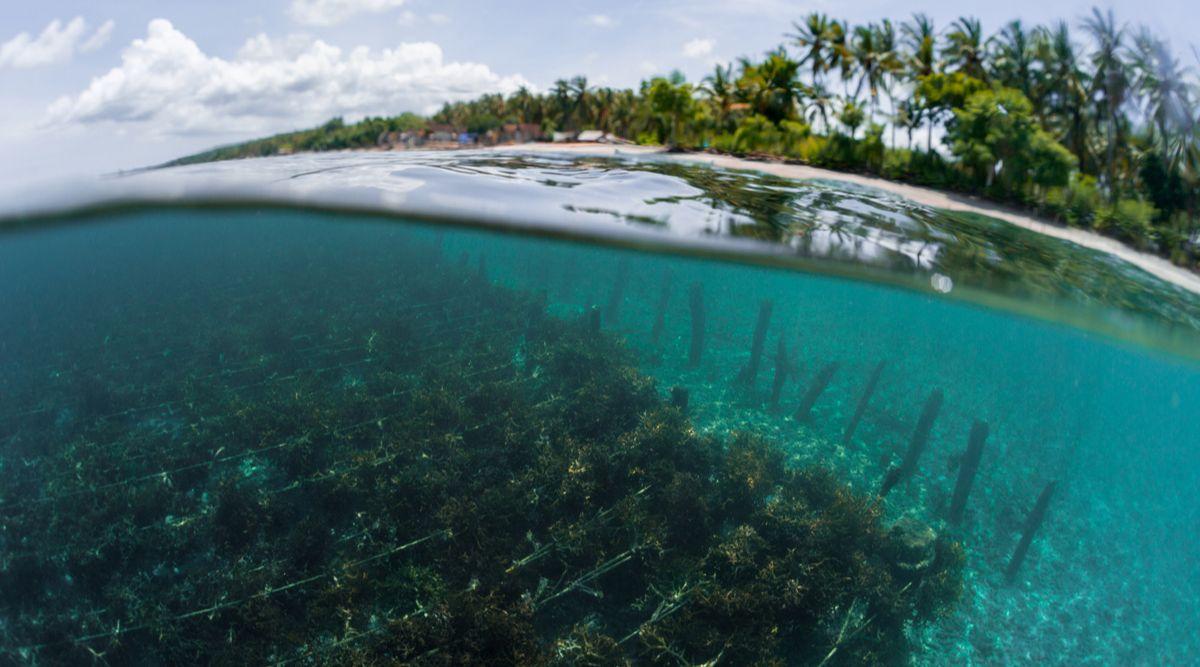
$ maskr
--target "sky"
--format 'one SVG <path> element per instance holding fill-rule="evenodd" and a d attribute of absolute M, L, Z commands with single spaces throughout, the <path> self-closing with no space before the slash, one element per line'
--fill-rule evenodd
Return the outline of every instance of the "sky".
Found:
<path fill-rule="evenodd" d="M 1075 25 L 1094 2 L 1021 0 L 967 6 L 950 0 L 901 1 L 663 0 L 657 2 L 562 0 L 558 2 L 438 0 L 82 0 L 14 0 L 0 4 L 0 180 L 10 186 L 146 166 L 210 147 L 267 134 L 313 126 L 339 114 L 349 120 L 404 111 L 430 112 L 448 100 L 468 99 L 487 92 L 510 92 L 522 85 L 543 91 L 557 79 L 584 73 L 593 84 L 629 87 L 652 75 L 678 69 L 695 81 L 719 63 L 744 55 L 756 56 L 786 41 L 792 22 L 815 10 L 856 23 L 889 18 L 902 21 L 914 11 L 929 13 L 942 28 L 964 12 L 979 17 L 989 34 L 1016 17 L 1029 25 L 1065 18 Z M 1114 0 L 1108 4 L 1123 22 L 1144 24 L 1171 41 L 1185 63 L 1199 68 L 1190 44 L 1200 45 L 1200 6 L 1192 0 Z"/>

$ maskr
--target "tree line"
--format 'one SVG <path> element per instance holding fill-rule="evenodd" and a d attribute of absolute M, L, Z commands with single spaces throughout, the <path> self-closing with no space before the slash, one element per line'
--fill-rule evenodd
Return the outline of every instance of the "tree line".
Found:
<path fill-rule="evenodd" d="M 814 12 L 795 22 L 782 44 L 762 56 L 719 65 L 700 81 L 691 82 L 677 72 L 644 80 L 636 90 L 594 86 L 583 76 L 560 80 L 541 94 L 522 87 L 510 95 L 488 94 L 471 101 L 448 103 L 428 120 L 480 133 L 514 122 L 539 124 L 545 131 L 602 130 L 643 143 L 753 155 L 764 154 L 830 168 L 859 171 L 929 186 L 970 192 L 1030 208 L 1071 225 L 1093 229 L 1194 267 L 1200 257 L 1200 83 L 1167 42 L 1145 28 L 1120 23 L 1111 11 L 1094 10 L 1078 21 L 1029 26 L 1015 19 L 989 35 L 977 19 L 963 16 L 943 28 L 923 13 L 897 24 L 888 19 L 857 25 Z M 380 128 L 417 127 L 409 114 L 405 123 L 372 118 L 350 126 L 333 120 L 330 131 L 310 130 L 305 151 L 340 136 L 342 148 L 373 144 Z M 269 137 L 244 154 L 269 154 L 284 143 Z"/>

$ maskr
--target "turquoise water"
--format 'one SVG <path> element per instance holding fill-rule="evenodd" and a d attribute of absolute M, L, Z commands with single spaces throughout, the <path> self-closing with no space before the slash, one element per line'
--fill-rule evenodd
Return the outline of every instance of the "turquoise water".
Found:
<path fill-rule="evenodd" d="M 680 249 L 633 235 L 639 250 L 386 216 L 249 206 L 125 208 L 15 229 L 0 237 L 0 641 L 6 661 L 41 664 L 214 662 L 339 664 L 488 662 L 795 664 L 1193 664 L 1200 659 L 1197 522 L 1200 517 L 1200 378 L 1195 361 L 1172 353 L 1196 316 L 1193 297 L 1104 258 L 1050 244 L 1034 255 L 1053 298 L 1018 281 L 1010 233 L 982 220 L 966 240 L 943 238 L 938 265 L 874 264 L 901 280 L 839 268 L 813 273 L 812 252 L 796 259 Z M 785 185 L 730 173 L 721 187 L 706 183 L 704 210 L 740 215 L 775 243 L 815 236 L 803 217 L 882 224 L 857 206 L 872 194 L 824 183 L 799 189 L 765 218 L 747 192 Z M 586 163 L 529 192 L 569 193 L 594 176 L 616 202 L 614 177 L 665 193 L 690 189 L 713 174 L 647 165 L 614 169 Z M 989 431 L 960 522 L 948 520 L 971 428 L 978 419 Z M 958 224 L 933 211 L 892 207 L 885 197 L 873 201 L 903 238 Z M 1011 308 L 926 288 L 929 273 L 1037 307 Z M 1057 483 L 1022 563 L 1005 576 L 1036 500 L 1050 482 Z M 902 466 L 928 395 L 944 396 L 914 467 Z M 1102 312 L 1108 327 L 1080 328 L 1045 304 Z M 885 362 L 852 438 L 845 431 L 878 363 Z M 970 243 L 1000 250 L 995 271 L 968 262 Z M 690 199 L 660 210 L 668 228 L 698 211 Z M 641 205 L 617 205 L 617 229 L 643 225 Z M 764 323 L 758 375 L 745 379 L 759 321 Z M 691 360 L 699 301 L 704 312 L 698 363 Z M 880 485 L 893 468 L 906 473 L 883 498 Z M 454 185 L 425 175 L 435 194 Z M 530 209 L 562 205 L 548 194 Z M 813 382 L 835 362 L 826 387 Z"/>

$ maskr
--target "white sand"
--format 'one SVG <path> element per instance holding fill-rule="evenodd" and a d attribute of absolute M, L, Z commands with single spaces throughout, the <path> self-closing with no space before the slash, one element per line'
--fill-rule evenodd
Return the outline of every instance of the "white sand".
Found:
<path fill-rule="evenodd" d="M 902 196 L 920 204 L 950 210 L 976 213 L 1005 221 L 1017 226 L 1115 256 L 1161 279 L 1200 295 L 1200 275 L 1172 264 L 1163 258 L 1136 250 L 1121 242 L 1086 230 L 1066 227 L 1042 220 L 1001 205 L 988 202 L 975 197 L 904 184 L 873 177 L 845 173 L 801 165 L 749 160 L 729 156 L 700 153 L 667 153 L 662 147 L 620 146 L 596 144 L 526 144 L 518 146 L 497 147 L 491 150 L 525 152 L 565 152 L 584 155 L 636 155 L 659 154 L 665 158 L 682 162 L 707 164 L 725 168 L 754 170 L 791 179 L 821 179 L 842 181 L 876 188 Z"/>

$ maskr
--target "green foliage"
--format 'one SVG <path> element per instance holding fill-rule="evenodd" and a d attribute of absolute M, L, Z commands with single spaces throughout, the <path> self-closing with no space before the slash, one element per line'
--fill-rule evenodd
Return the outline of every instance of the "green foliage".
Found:
<path fill-rule="evenodd" d="M 1155 236 L 1152 223 L 1158 213 L 1151 203 L 1130 199 L 1121 199 L 1113 206 L 1102 209 L 1096 221 L 1097 230 L 1106 231 L 1121 239 L 1131 243 L 1140 248 L 1147 248 L 1154 242 Z"/>
<path fill-rule="evenodd" d="M 682 121 L 694 111 L 694 92 L 692 86 L 686 82 L 680 72 L 674 72 L 668 77 L 655 77 L 643 86 L 643 95 L 660 124 L 659 139 L 674 147 L 679 146 L 684 134 Z"/>
<path fill-rule="evenodd" d="M 1043 207 L 1053 216 L 1074 226 L 1085 227 L 1095 227 L 1097 213 L 1103 205 L 1103 196 L 1098 187 L 1095 178 L 1088 176 L 1077 176 L 1065 187 L 1051 189 L 1047 192 Z"/>
<path fill-rule="evenodd" d="M 955 121 L 948 131 L 953 153 L 961 159 L 965 167 L 972 172 L 977 186 L 997 187 L 1001 192 L 1020 193 L 1030 183 L 1045 186 L 1064 185 L 1074 164 L 1074 159 L 1068 151 L 1056 143 L 1038 124 L 1033 115 L 1032 103 L 1019 91 L 1005 88 L 978 91 L 969 96 L 964 107 L 954 111 Z"/>

